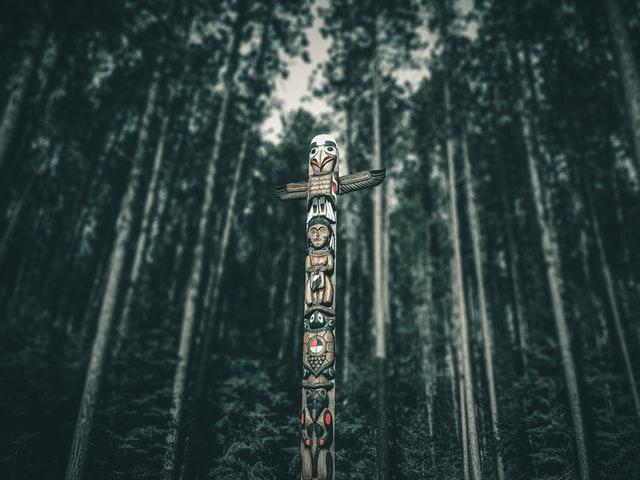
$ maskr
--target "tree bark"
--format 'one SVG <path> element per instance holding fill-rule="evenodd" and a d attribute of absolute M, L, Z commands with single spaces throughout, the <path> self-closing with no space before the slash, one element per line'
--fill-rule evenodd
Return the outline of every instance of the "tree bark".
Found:
<path fill-rule="evenodd" d="M 346 195 L 342 200 L 343 206 L 342 210 L 344 218 L 345 230 L 345 290 L 343 320 L 343 334 L 342 351 L 343 365 L 342 369 L 344 382 L 348 383 L 350 375 L 351 365 L 350 354 L 351 356 L 351 340 L 352 300 L 351 285 L 353 266 L 353 248 L 352 243 L 354 240 L 354 216 L 351 210 L 354 204 L 351 200 L 350 196 Z M 345 146 L 342 162 L 342 168 L 343 174 L 350 174 L 349 163 L 350 159 L 349 157 L 352 151 L 352 116 L 350 107 L 348 107 L 346 113 Z"/>
<path fill-rule="evenodd" d="M 590 472 L 581 402 L 579 393 L 575 363 L 573 357 L 569 328 L 565 314 L 565 309 L 562 297 L 563 284 L 560 253 L 552 224 L 548 219 L 550 214 L 545 207 L 545 195 L 543 191 L 538 171 L 538 161 L 533 144 L 531 123 L 523 99 L 519 104 L 522 133 L 533 196 L 536 218 L 539 228 L 541 245 L 550 293 L 552 308 L 559 344 L 575 438 L 575 444 L 581 480 L 589 480 Z M 521 78 L 523 96 L 527 89 L 526 83 Z"/>
<path fill-rule="evenodd" d="M 467 420 L 467 416 L 465 392 L 465 381 L 464 374 L 462 371 L 462 349 L 460 343 L 457 348 L 458 355 L 459 375 L 458 385 L 460 410 L 459 414 L 460 420 L 460 434 L 462 442 L 463 479 L 466 480 L 470 480 L 469 457 L 468 435 Z"/>
<path fill-rule="evenodd" d="M 386 324 L 390 327 L 391 321 L 391 311 L 390 294 L 389 290 L 390 286 L 390 224 L 391 210 L 389 205 L 394 183 L 391 175 L 384 187 L 384 192 L 383 207 L 384 217 L 382 225 L 383 233 L 383 293 L 384 315 Z"/>
<path fill-rule="evenodd" d="M 37 65 L 42 52 L 45 37 L 44 32 L 44 25 L 38 22 L 32 29 L 27 47 L 27 51 L 17 74 L 15 82 L 15 86 L 9 96 L 0 121 L 0 171 L 2 171 L 10 148 L 13 140 L 27 94 L 31 83 L 37 69 Z"/>
<path fill-rule="evenodd" d="M 176 473 L 180 430 L 182 422 L 188 369 L 190 360 L 196 310 L 204 271 L 205 245 L 210 226 L 210 220 L 213 207 L 215 179 L 227 121 L 227 115 L 234 87 L 234 78 L 237 70 L 240 45 L 240 35 L 242 27 L 242 13 L 239 7 L 232 31 L 226 58 L 226 66 L 223 81 L 223 95 L 215 129 L 213 146 L 206 174 L 204 197 L 201 205 L 198 231 L 191 270 L 189 276 L 183 310 L 177 362 L 174 376 L 171 411 L 171 421 L 166 440 L 166 448 L 164 462 L 164 478 L 172 480 Z"/>
<path fill-rule="evenodd" d="M 528 324 L 524 314 L 523 294 L 522 293 L 519 268 L 519 254 L 516 245 L 516 238 L 513 223 L 517 221 L 510 205 L 508 182 L 506 176 L 506 167 L 502 158 L 499 162 L 500 176 L 500 194 L 503 213 L 506 247 L 506 253 L 510 282 L 511 293 L 513 312 L 517 328 L 519 353 L 523 372 L 527 371 L 528 361 L 528 349 L 529 337 Z"/>
<path fill-rule="evenodd" d="M 133 225 L 135 201 L 142 180 L 144 154 L 150 128 L 151 119 L 155 110 L 160 78 L 160 70 L 159 65 L 154 72 L 139 130 L 132 168 L 126 192 L 122 201 L 116 225 L 116 237 L 110 259 L 106 284 L 99 316 L 97 329 L 93 343 L 77 420 L 72 442 L 65 480 L 79 480 L 83 479 L 89 441 L 93 425 L 94 416 L 104 369 L 113 322 L 113 318 L 125 264 L 126 253 Z"/>
<path fill-rule="evenodd" d="M 18 224 L 18 220 L 31 190 L 39 180 L 39 175 L 34 173 L 29 180 L 19 199 L 15 205 L 8 224 L 4 232 L 0 241 L 0 265 L 3 264 L 6 252 L 10 243 L 14 229 Z"/>
<path fill-rule="evenodd" d="M 625 368 L 634 405 L 639 422 L 640 420 L 640 399 L 633 369 L 633 366 L 627 344 L 625 331 L 623 326 L 618 302 L 615 291 L 615 284 L 602 239 L 600 227 L 593 202 L 593 196 L 588 183 L 586 186 L 587 193 L 588 207 L 590 213 L 592 226 L 600 264 L 605 282 L 607 297 L 611 311 L 612 316 L 621 354 Z"/>
<path fill-rule="evenodd" d="M 246 129 L 236 164 L 221 236 L 215 263 L 208 280 L 203 308 L 202 339 L 199 351 L 194 387 L 195 391 L 193 396 L 195 405 L 195 412 L 190 424 L 191 437 L 194 447 L 190 456 L 191 463 L 198 461 L 207 466 L 205 433 L 208 429 L 206 412 L 207 398 L 206 394 L 209 390 L 209 384 L 206 380 L 212 347 L 217 327 L 221 329 L 222 336 L 222 322 L 216 322 L 222 283 L 224 276 L 226 262 L 236 211 L 237 196 L 248 147 L 249 131 Z M 189 480 L 193 479 L 193 472 L 203 471 L 206 477 L 206 469 L 192 469 L 193 465 L 188 465 L 185 478 Z"/>
<path fill-rule="evenodd" d="M 496 446 L 496 465 L 499 480 L 504 480 L 505 475 L 501 449 L 501 441 L 499 423 L 499 416 L 494 375 L 492 332 L 489 323 L 484 283 L 484 274 L 482 262 L 482 237 L 480 223 L 476 205 L 475 189 L 470 165 L 466 132 L 462 133 L 462 148 L 467 206 L 472 241 L 475 275 L 478 292 L 479 312 L 482 329 L 485 367 L 487 378 L 487 386 L 489 397 L 492 429 Z"/>
<path fill-rule="evenodd" d="M 421 338 L 421 346 L 422 368 L 427 414 L 427 422 L 429 441 L 430 464 L 434 470 L 437 465 L 437 460 L 435 454 L 434 421 L 433 412 L 437 371 L 433 343 L 433 335 L 432 320 L 434 316 L 433 311 L 433 284 L 432 280 L 433 270 L 431 255 L 431 226 L 429 213 L 425 223 L 424 244 L 425 259 L 422 263 L 422 278 L 415 283 L 419 286 L 418 291 L 423 303 L 416 316 L 417 328 Z"/>
<path fill-rule="evenodd" d="M 377 445 L 376 474 L 378 480 L 385 480 L 389 478 L 388 471 L 388 460 L 385 389 L 386 363 L 385 317 L 386 309 L 384 299 L 384 267 L 383 234 L 382 230 L 384 217 L 383 206 L 383 186 L 374 189 L 373 196 L 373 253 L 374 269 L 373 314 L 375 329 L 375 351 L 377 387 Z M 373 84 L 373 99 L 372 112 L 373 134 L 373 148 L 372 169 L 374 170 L 382 168 L 380 112 L 380 85 L 377 44 L 377 16 L 375 20 L 376 33 L 374 33 L 374 51 L 372 64 Z"/>
<path fill-rule="evenodd" d="M 618 0 L 604 0 L 608 18 L 611 36 L 614 45 L 622 82 L 626 104 L 627 116 L 630 127 L 635 156 L 636 167 L 640 172 L 640 75 L 626 26 L 624 17 Z"/>
<path fill-rule="evenodd" d="M 464 379 L 467 425 L 471 465 L 474 480 L 481 480 L 482 476 L 481 469 L 475 408 L 474 389 L 470 354 L 469 333 L 469 328 L 465 295 L 462 259 L 457 204 L 457 196 L 456 177 L 454 161 L 454 142 L 452 134 L 452 126 L 449 85 L 445 80 L 444 95 L 445 109 L 447 117 L 446 157 L 448 172 L 451 236 L 453 245 L 454 265 L 453 271 L 455 286 L 453 294 L 458 310 L 459 333 L 462 353 L 461 366 Z"/>
<path fill-rule="evenodd" d="M 277 356 L 279 361 L 283 360 L 287 351 L 287 346 L 291 344 L 290 339 L 292 327 L 292 318 L 295 314 L 292 305 L 291 291 L 293 284 L 293 280 L 295 269 L 295 255 L 289 255 L 289 259 L 285 284 L 283 307 L 282 312 L 283 324 L 281 341 Z"/>
<path fill-rule="evenodd" d="M 461 432 L 459 411 L 458 406 L 458 395 L 456 391 L 456 387 L 459 375 L 457 375 L 453 346 L 454 338 L 450 325 L 449 320 L 445 320 L 444 324 L 446 344 L 445 353 L 445 361 L 450 382 L 450 390 L 452 410 L 452 415 L 455 431 L 459 441 L 461 441 L 460 432 Z M 454 312 L 455 308 L 452 308 L 451 321 L 455 323 L 456 315 Z M 453 275 L 452 277 L 452 293 L 453 291 Z M 465 423 L 465 430 L 466 428 L 466 421 Z"/>
<path fill-rule="evenodd" d="M 117 356 L 128 333 L 129 325 L 129 316 L 139 277 L 145 253 L 147 249 L 147 242 L 152 214 L 157 195 L 157 185 L 164 158 L 164 153 L 167 130 L 169 122 L 168 114 L 163 120 L 156 148 L 151 172 L 151 176 L 146 194 L 140 226 L 140 230 L 137 238 L 133 262 L 129 276 L 128 285 L 118 329 L 116 343 L 114 349 L 114 356 Z"/>
<path fill-rule="evenodd" d="M 417 328 L 421 335 L 422 359 L 422 367 L 427 413 L 427 422 L 429 442 L 429 449 L 431 465 L 434 469 L 436 465 L 434 428 L 433 405 L 434 407 L 436 373 L 435 360 L 433 353 L 432 310 L 432 298 L 431 263 L 429 257 L 428 253 L 425 267 L 424 292 L 424 307 L 417 317 L 418 321 Z M 427 232 L 427 243 L 429 240 L 429 236 Z"/>

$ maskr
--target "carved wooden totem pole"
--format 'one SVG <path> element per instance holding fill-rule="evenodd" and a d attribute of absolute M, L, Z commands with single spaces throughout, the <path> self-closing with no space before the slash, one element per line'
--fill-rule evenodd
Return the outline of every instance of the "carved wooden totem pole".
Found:
<path fill-rule="evenodd" d="M 276 194 L 282 200 L 307 199 L 308 209 L 306 227 L 308 254 L 305 261 L 304 315 L 302 405 L 300 416 L 302 461 L 302 480 L 333 480 L 335 476 L 334 462 L 335 458 L 334 427 L 335 415 L 335 339 L 336 273 L 337 195 L 380 185 L 385 176 L 385 170 L 366 171 L 340 177 L 338 173 L 339 151 L 334 137 L 322 134 L 313 138 L 310 145 L 309 158 L 309 182 L 291 183 L 276 188 Z"/>

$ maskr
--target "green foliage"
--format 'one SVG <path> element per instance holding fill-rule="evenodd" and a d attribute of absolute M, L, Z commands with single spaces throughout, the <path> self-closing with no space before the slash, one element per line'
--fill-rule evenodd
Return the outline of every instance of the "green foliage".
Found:
<path fill-rule="evenodd" d="M 0 365 L 0 478 L 63 478 L 113 245 L 120 203 L 128 181 L 153 72 L 160 72 L 159 100 L 146 141 L 142 141 L 145 192 L 163 119 L 169 118 L 166 146 L 138 284 L 121 281 L 110 344 L 114 344 L 125 291 L 135 289 L 129 325 L 120 351 L 110 354 L 99 393 L 86 479 L 156 479 L 162 471 L 186 285 L 193 260 L 206 172 L 218 120 L 226 122 L 216 180 L 213 216 L 205 247 L 205 283 L 212 277 L 240 144 L 247 133 L 249 153 L 241 181 L 219 304 L 205 310 L 204 292 L 199 292 L 193 346 L 200 356 L 204 321 L 212 314 L 215 331 L 202 405 L 193 397 L 195 372 L 189 371 L 181 459 L 185 479 L 293 479 L 299 474 L 298 421 L 304 204 L 279 204 L 272 193 L 275 185 L 305 179 L 308 140 L 320 132 L 335 133 L 351 172 L 369 169 L 372 152 L 372 64 L 379 62 L 383 161 L 388 168 L 386 203 L 390 244 L 390 310 L 386 389 L 392 479 L 450 479 L 463 477 L 457 332 L 451 286 L 451 238 L 444 141 L 453 133 L 456 171 L 462 172 L 460 137 L 466 132 L 482 233 L 482 255 L 494 349 L 502 441 L 492 439 L 481 331 L 474 310 L 477 302 L 469 226 L 463 183 L 458 186 L 463 266 L 472 329 L 471 348 L 484 477 L 496 478 L 495 453 L 503 453 L 507 479 L 550 478 L 575 464 L 575 442 L 531 193 L 521 115 L 529 112 L 547 207 L 557 234 L 567 307 L 594 479 L 636 478 L 640 469 L 640 431 L 614 325 L 594 221 L 598 224 L 634 369 L 639 368 L 638 301 L 640 182 L 632 150 L 618 66 L 602 0 L 476 1 L 469 11 L 464 2 L 335 0 L 319 5 L 294 0 L 189 2 L 119 0 L 114 2 L 4 2 L 0 8 L 0 105 L 3 110 L 20 81 L 21 65 L 32 53 L 36 61 L 5 164 L 0 164 Z M 338 480 L 366 480 L 376 476 L 376 374 L 372 351 L 372 220 L 370 196 L 340 197 L 340 219 L 352 220 L 352 238 L 338 234 L 338 370 L 336 420 Z M 275 144 L 262 140 L 258 132 L 273 110 L 278 79 L 287 75 L 290 57 L 309 58 L 307 32 L 316 6 L 330 45 L 328 61 L 317 66 L 311 91 L 334 108 L 326 117 L 299 108 L 283 116 L 283 134 Z M 233 24 L 240 11 L 238 65 L 227 118 L 219 117 Z M 633 1 L 621 1 L 635 59 L 640 58 L 640 13 Z M 133 239 L 125 248 L 127 279 L 143 211 L 143 190 L 135 199 Z M 448 132 L 443 94 L 446 80 L 452 92 L 453 130 Z M 410 70 L 423 77 L 417 85 L 400 84 L 398 72 Z M 41 48 L 31 45 L 30 37 L 39 24 L 45 29 Z M 196 439 L 187 425 L 202 409 L 200 432 Z M 352 248 L 350 282 L 345 282 L 347 241 Z M 295 265 L 291 291 L 285 292 L 289 258 Z M 343 382 L 344 350 L 349 351 L 350 379 Z M 344 317 L 349 313 L 351 342 L 345 346 Z M 351 311 L 344 309 L 346 289 L 351 293 Z"/>

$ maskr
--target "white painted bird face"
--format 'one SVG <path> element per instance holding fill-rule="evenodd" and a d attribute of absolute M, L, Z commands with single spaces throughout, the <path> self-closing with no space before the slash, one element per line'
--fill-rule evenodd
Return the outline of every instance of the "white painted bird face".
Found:
<path fill-rule="evenodd" d="M 336 141 L 332 136 L 326 134 L 322 134 L 313 138 L 310 145 L 309 156 L 309 174 L 314 175 L 332 173 L 337 165 L 339 153 Z"/>

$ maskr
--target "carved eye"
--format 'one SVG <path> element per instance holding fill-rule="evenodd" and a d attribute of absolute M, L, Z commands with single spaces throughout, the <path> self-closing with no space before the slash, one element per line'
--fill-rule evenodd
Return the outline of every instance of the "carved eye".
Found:
<path fill-rule="evenodd" d="M 310 150 L 310 155 L 312 156 L 316 154 L 317 152 L 317 147 L 316 149 L 315 147 Z"/>
<path fill-rule="evenodd" d="M 330 153 L 334 153 L 335 152 L 335 148 L 332 146 L 327 146 L 326 149 L 326 151 Z"/>

